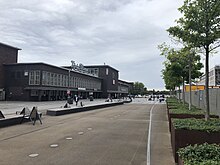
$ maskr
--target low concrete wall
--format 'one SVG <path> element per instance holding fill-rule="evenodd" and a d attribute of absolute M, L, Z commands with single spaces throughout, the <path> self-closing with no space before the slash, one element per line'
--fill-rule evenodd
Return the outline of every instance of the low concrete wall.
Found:
<path fill-rule="evenodd" d="M 114 106 L 121 105 L 125 103 L 123 102 L 119 102 L 115 103 L 107 103 L 95 105 L 89 105 L 84 107 L 80 107 L 64 108 L 48 109 L 46 113 L 48 115 L 52 116 L 56 116 L 68 114 L 82 112 L 98 109 L 103 108 Z"/>

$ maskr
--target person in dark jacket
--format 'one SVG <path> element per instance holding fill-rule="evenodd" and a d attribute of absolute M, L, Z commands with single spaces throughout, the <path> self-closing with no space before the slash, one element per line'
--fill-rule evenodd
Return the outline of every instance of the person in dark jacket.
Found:
<path fill-rule="evenodd" d="M 79 98 L 76 94 L 74 98 L 74 99 L 76 103 L 76 107 L 78 104 Z"/>

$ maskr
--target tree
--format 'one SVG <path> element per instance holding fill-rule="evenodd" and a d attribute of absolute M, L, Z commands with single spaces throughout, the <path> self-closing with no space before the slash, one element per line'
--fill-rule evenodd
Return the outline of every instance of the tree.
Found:
<path fill-rule="evenodd" d="M 203 74 L 199 71 L 203 66 L 201 62 L 200 64 L 200 56 L 194 53 L 196 52 L 192 51 L 190 47 L 185 47 L 179 50 L 175 50 L 174 48 L 170 48 L 165 43 L 161 45 L 159 45 L 159 49 L 161 50 L 161 55 L 163 55 L 168 59 L 164 62 L 165 66 L 165 68 L 166 69 L 162 70 L 164 80 L 165 80 L 166 87 L 168 87 L 172 86 L 174 89 L 182 84 L 183 88 L 183 105 L 185 101 L 185 90 L 184 92 L 185 85 L 185 81 L 191 84 L 191 79 L 194 80 L 194 79 L 199 77 Z M 189 111 L 191 108 L 191 98 L 190 96 L 189 105 Z"/>
<path fill-rule="evenodd" d="M 135 82 L 133 86 L 133 91 L 131 93 L 134 95 L 141 95 L 145 94 L 147 89 L 144 85 L 143 83 L 139 82 Z"/>
<path fill-rule="evenodd" d="M 205 52 L 205 69 L 206 81 L 205 85 L 206 95 L 206 110 L 205 117 L 207 121 L 210 117 L 209 92 L 209 56 L 211 52 L 220 46 L 220 0 L 185 0 L 183 6 L 178 9 L 184 16 L 177 20 L 177 25 L 169 28 L 168 30 L 169 34 L 176 38 L 180 41 L 184 43 L 193 47 L 202 48 Z"/>
<path fill-rule="evenodd" d="M 175 71 L 175 70 L 179 70 L 180 69 L 178 65 L 166 64 L 166 68 L 162 70 L 163 78 L 165 82 L 165 85 L 166 89 L 171 90 L 169 91 L 174 91 L 176 87 L 179 87 L 182 81 L 181 82 L 181 78 Z"/>
<path fill-rule="evenodd" d="M 165 82 L 165 86 L 167 90 L 168 89 L 172 91 L 175 90 L 176 87 L 178 87 L 180 88 L 181 83 L 185 81 L 182 80 L 184 79 L 182 75 L 183 75 L 182 71 L 182 66 L 179 59 L 180 59 L 178 56 L 178 52 L 173 48 L 171 48 L 164 43 L 158 46 L 159 50 L 160 48 L 161 54 L 161 55 L 165 56 L 167 59 L 164 63 L 165 67 L 166 68 L 162 70 L 163 78 Z"/>

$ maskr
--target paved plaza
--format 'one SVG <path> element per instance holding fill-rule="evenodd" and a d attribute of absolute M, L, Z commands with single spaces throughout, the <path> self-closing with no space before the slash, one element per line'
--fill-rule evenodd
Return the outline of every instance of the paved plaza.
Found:
<path fill-rule="evenodd" d="M 174 165 L 170 141 L 170 135 L 168 129 L 168 124 L 165 104 L 157 102 L 150 102 L 145 98 L 135 98 L 132 103 L 90 111 L 60 116 L 49 116 L 43 115 L 42 120 L 42 125 L 37 121 L 35 127 L 29 122 L 9 127 L 1 128 L 0 141 L 0 159 L 1 165 L 19 165 L 23 164 L 32 165 L 38 164 L 43 165 L 74 165 L 72 164 L 81 165 L 106 165 L 128 165 L 126 164 L 141 165 L 151 163 L 148 165 Z M 13 113 L 13 107 L 17 107 L 21 108 L 25 105 L 32 106 L 38 106 L 39 110 L 43 112 L 48 108 L 55 108 L 65 104 L 65 101 L 61 102 L 0 102 L 0 104 L 5 106 L 3 112 L 8 114 Z M 99 104 L 105 100 L 96 100 L 93 102 L 83 101 L 88 104 Z M 149 125 L 151 125 L 151 131 L 149 131 Z"/>
<path fill-rule="evenodd" d="M 0 101 L 0 109 L 3 113 L 5 116 L 10 115 L 16 115 L 14 114 L 18 111 L 21 111 L 24 107 L 28 107 L 30 110 L 33 106 L 37 106 L 39 111 L 45 114 L 47 109 L 63 107 L 66 103 L 68 101 L 64 100 L 62 101 L 48 101 L 40 102 L 22 101 Z M 78 102 L 82 101 L 84 105 L 95 105 L 104 103 L 106 99 L 94 99 L 94 101 L 90 101 L 89 99 L 83 99 Z M 135 98 L 132 103 L 135 104 L 152 104 L 155 102 L 151 101 L 147 101 L 149 100 L 146 98 Z M 69 106 L 73 107 L 77 107 L 75 104 L 75 102 Z M 118 102 L 119 100 L 117 99 L 113 99 L 113 102 Z M 80 104 L 78 104 L 78 108 L 79 106 L 80 108 Z M 121 102 L 122 100 L 122 99 L 120 100 Z"/>

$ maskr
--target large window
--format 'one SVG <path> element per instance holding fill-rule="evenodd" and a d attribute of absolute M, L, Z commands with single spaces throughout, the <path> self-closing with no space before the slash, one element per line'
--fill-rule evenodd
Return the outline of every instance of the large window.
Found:
<path fill-rule="evenodd" d="M 57 86 L 61 86 L 61 76 L 62 75 L 58 74 L 57 79 Z"/>
<path fill-rule="evenodd" d="M 30 71 L 29 76 L 29 85 L 40 85 L 40 71 Z"/>
<path fill-rule="evenodd" d="M 43 71 L 42 74 L 42 85 L 46 85 L 47 79 L 46 81 L 47 75 L 46 77 L 46 72 Z"/>
<path fill-rule="evenodd" d="M 67 87 L 76 88 L 81 88 L 94 89 L 101 90 L 101 82 L 97 80 L 92 79 L 84 77 L 85 78 L 77 77 L 70 76 L 70 79 L 68 75 L 66 75 L 60 74 L 48 72 L 47 71 L 43 71 L 42 74 L 42 85 L 49 86 Z M 36 73 L 34 72 L 30 72 L 29 77 L 30 75 L 30 80 L 32 84 L 37 83 L 35 79 L 41 78 L 40 77 L 40 72 Z"/>
<path fill-rule="evenodd" d="M 97 68 L 88 68 L 88 72 L 93 75 L 97 77 L 98 77 L 99 73 L 99 69 Z"/>

